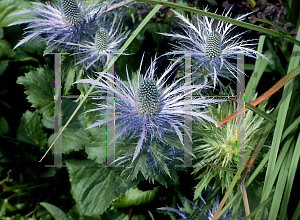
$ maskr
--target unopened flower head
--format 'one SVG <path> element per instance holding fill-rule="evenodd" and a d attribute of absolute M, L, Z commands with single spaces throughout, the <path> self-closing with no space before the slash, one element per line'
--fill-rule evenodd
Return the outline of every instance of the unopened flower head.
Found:
<path fill-rule="evenodd" d="M 171 72 L 176 64 L 172 64 L 164 71 L 159 79 L 155 79 L 155 72 L 156 58 L 147 70 L 142 78 L 141 71 L 142 61 L 136 76 L 131 81 L 127 70 L 127 82 L 124 83 L 119 77 L 106 73 L 98 73 L 102 77 L 99 81 L 91 79 L 82 79 L 77 81 L 77 83 L 88 83 L 96 86 L 97 90 L 96 93 L 106 92 L 115 97 L 115 117 L 109 116 L 106 120 L 100 120 L 89 127 L 99 126 L 107 122 L 115 119 L 116 129 L 116 139 L 122 135 L 134 137 L 138 138 L 136 148 L 134 153 L 133 160 L 137 157 L 145 141 L 151 141 L 154 139 L 164 142 L 166 134 L 175 134 L 183 145 L 183 140 L 182 129 L 187 130 L 181 117 L 189 117 L 193 116 L 199 119 L 203 119 L 216 123 L 211 117 L 207 117 L 203 112 L 195 112 L 194 109 L 205 108 L 211 103 L 221 101 L 214 99 L 209 100 L 201 98 L 196 98 L 189 100 L 184 100 L 185 97 L 195 91 L 207 88 L 207 85 L 193 85 L 189 86 L 179 85 L 184 78 L 178 79 L 168 86 L 166 84 Z M 99 104 L 97 108 L 89 110 L 92 111 L 102 111 L 106 109 L 113 109 L 114 106 Z M 187 102 L 190 106 L 191 111 L 184 108 Z"/>
<path fill-rule="evenodd" d="M 97 30 L 92 33 L 88 33 L 80 43 L 76 44 L 72 43 L 67 43 L 70 45 L 76 47 L 76 53 L 73 53 L 73 55 L 77 55 L 79 57 L 80 61 L 75 64 L 78 65 L 83 65 L 87 69 L 94 65 L 105 67 L 107 63 L 107 58 L 108 54 L 115 54 L 119 53 L 118 50 L 130 32 L 122 32 L 122 24 L 118 18 L 117 14 L 114 14 L 114 17 L 108 16 L 104 17 L 99 21 L 97 23 Z"/>
<path fill-rule="evenodd" d="M 236 60 L 238 53 L 250 57 L 255 58 L 259 55 L 265 58 L 262 54 L 252 48 L 256 43 L 253 43 L 253 40 L 242 40 L 241 37 L 245 32 L 232 36 L 231 35 L 232 30 L 237 27 L 232 24 L 221 21 L 219 21 L 215 24 L 214 19 L 210 19 L 205 16 L 194 16 L 195 24 L 190 20 L 176 11 L 173 11 L 177 17 L 181 19 L 180 26 L 183 30 L 185 34 L 181 34 L 175 33 L 171 34 L 165 33 L 161 33 L 162 35 L 169 36 L 177 40 L 178 45 L 174 45 L 174 51 L 166 53 L 166 55 L 174 55 L 190 53 L 194 62 L 192 65 L 194 68 L 194 72 L 200 71 L 201 73 L 199 77 L 204 77 L 208 79 L 212 79 L 215 88 L 217 81 L 222 87 L 222 85 L 218 77 L 223 77 L 229 79 L 234 77 L 237 78 L 237 74 L 243 74 L 242 71 L 238 70 L 235 63 L 229 61 L 233 59 Z M 249 15 L 249 13 L 235 19 L 240 21 Z M 230 9 L 227 13 L 223 12 L 224 17 L 229 17 Z"/>
<path fill-rule="evenodd" d="M 42 36 L 42 41 L 46 41 L 49 45 L 47 49 L 53 46 L 60 46 L 64 48 L 68 46 L 66 43 L 72 42 L 73 43 L 79 43 L 83 37 L 88 33 L 86 32 L 94 31 L 97 20 L 101 19 L 103 15 L 101 13 L 107 10 L 111 5 L 107 5 L 97 6 L 93 3 L 88 4 L 82 0 L 78 4 L 76 0 L 59 0 L 59 3 L 48 4 L 44 4 L 37 2 L 31 2 L 34 6 L 30 9 L 24 10 L 16 14 L 28 14 L 29 19 L 17 21 L 9 25 L 30 24 L 25 29 L 29 35 L 22 39 L 15 47 L 16 48 L 30 40 L 40 35 Z"/>

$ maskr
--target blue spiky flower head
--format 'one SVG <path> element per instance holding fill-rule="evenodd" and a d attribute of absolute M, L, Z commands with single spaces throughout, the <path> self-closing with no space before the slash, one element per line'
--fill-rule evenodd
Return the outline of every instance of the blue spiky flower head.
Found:
<path fill-rule="evenodd" d="M 92 66 L 96 66 L 105 67 L 107 63 L 107 58 L 108 54 L 115 54 L 119 53 L 118 50 L 130 32 L 126 31 L 122 32 L 122 24 L 116 13 L 114 16 L 104 16 L 101 20 L 97 21 L 97 28 L 95 32 L 90 32 L 86 35 L 82 41 L 76 44 L 72 43 L 67 43 L 76 48 L 76 52 L 71 55 L 77 55 L 80 61 L 75 64 L 80 65 L 87 69 Z"/>
<path fill-rule="evenodd" d="M 255 40 L 242 40 L 241 37 L 245 32 L 232 36 L 231 35 L 232 30 L 236 28 L 233 24 L 219 21 L 217 23 L 205 16 L 194 16 L 195 23 L 183 15 L 175 11 L 173 11 L 177 17 L 182 21 L 179 24 L 185 34 L 171 33 L 173 34 L 163 33 L 159 34 L 172 37 L 174 39 L 178 40 L 173 51 L 166 53 L 166 55 L 187 54 L 189 52 L 194 60 L 193 66 L 194 68 L 194 72 L 200 72 L 201 73 L 199 77 L 203 77 L 206 79 L 212 79 L 215 88 L 217 81 L 222 87 L 222 85 L 218 77 L 223 77 L 228 79 L 233 78 L 237 78 L 237 74 L 240 74 L 241 71 L 236 68 L 236 61 L 232 64 L 232 60 L 237 60 L 237 54 L 242 54 L 249 57 L 255 58 L 259 55 L 266 59 L 262 54 L 250 47 L 257 44 L 252 42 Z M 249 15 L 249 13 L 236 18 L 235 19 L 240 21 Z M 230 10 L 227 12 L 224 11 L 222 15 L 229 17 Z M 204 11 L 208 11 L 207 7 Z"/>
<path fill-rule="evenodd" d="M 22 11 L 16 14 L 27 14 L 28 12 L 29 19 L 17 21 L 9 25 L 29 24 L 25 29 L 25 33 L 30 34 L 23 39 L 14 47 L 16 48 L 30 40 L 40 35 L 42 36 L 42 41 L 47 41 L 48 45 L 47 50 L 48 53 L 50 48 L 55 49 L 55 47 L 59 46 L 63 48 L 67 48 L 68 44 L 64 44 L 70 42 L 75 43 L 79 43 L 83 37 L 90 31 L 94 31 L 96 27 L 96 21 L 101 19 L 103 15 L 101 13 L 109 9 L 112 5 L 105 4 L 98 6 L 92 3 L 88 4 L 82 0 L 79 3 L 75 0 L 59 0 L 59 3 L 48 4 L 50 3 L 44 4 L 37 2 L 32 2 L 33 6 L 32 8 Z"/>
<path fill-rule="evenodd" d="M 214 122 L 213 118 L 207 116 L 202 112 L 195 112 L 194 109 L 204 108 L 210 104 L 221 100 L 213 99 L 196 98 L 189 101 L 183 99 L 188 95 L 195 91 L 207 88 L 207 85 L 202 84 L 188 86 L 179 84 L 184 78 L 179 79 L 175 81 L 170 85 L 166 85 L 168 78 L 176 63 L 171 64 L 162 74 L 157 80 L 155 77 L 155 73 L 156 57 L 142 78 L 141 71 L 142 61 L 136 76 L 130 80 L 127 69 L 127 82 L 124 82 L 118 77 L 108 73 L 98 73 L 102 77 L 99 81 L 91 79 L 82 79 L 77 81 L 77 83 L 88 83 L 95 86 L 96 90 L 95 93 L 100 93 L 105 92 L 113 96 L 115 95 L 115 116 L 110 116 L 106 119 L 97 121 L 88 128 L 102 125 L 108 121 L 115 120 L 116 130 L 116 134 L 115 139 L 123 135 L 123 137 L 138 138 L 132 161 L 134 161 L 138 155 L 144 143 L 156 139 L 161 142 L 165 143 L 165 139 L 170 133 L 178 137 L 183 145 L 183 140 L 182 129 L 187 130 L 181 117 L 185 116 L 190 118 L 194 117 Z M 88 111 L 103 111 L 114 107 L 108 104 L 99 104 L 97 108 Z M 185 110 L 185 102 L 189 102 L 191 110 Z M 190 92 L 185 92 L 188 88 Z"/>

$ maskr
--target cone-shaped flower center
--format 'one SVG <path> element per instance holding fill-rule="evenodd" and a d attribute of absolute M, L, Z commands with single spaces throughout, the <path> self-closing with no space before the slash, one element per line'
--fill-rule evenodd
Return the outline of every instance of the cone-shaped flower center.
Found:
<path fill-rule="evenodd" d="M 221 35 L 217 32 L 214 31 L 208 35 L 207 45 L 206 46 L 205 53 L 208 57 L 213 58 L 215 58 L 219 56 L 221 51 Z"/>
<path fill-rule="evenodd" d="M 100 28 L 96 33 L 95 38 L 95 43 L 96 49 L 100 52 L 102 52 L 106 50 L 107 48 L 107 33 L 105 29 L 104 28 Z"/>
<path fill-rule="evenodd" d="M 81 19 L 80 16 L 80 11 L 77 2 L 74 0 L 62 0 L 62 11 L 64 19 L 67 24 L 72 26 L 76 26 Z"/>
<path fill-rule="evenodd" d="M 154 113 L 155 113 L 159 110 L 160 104 L 158 90 L 156 84 L 152 79 L 147 78 L 145 79 L 144 79 L 139 88 L 137 92 L 136 101 L 135 99 L 136 104 L 136 108 L 139 114 L 152 117 Z"/>

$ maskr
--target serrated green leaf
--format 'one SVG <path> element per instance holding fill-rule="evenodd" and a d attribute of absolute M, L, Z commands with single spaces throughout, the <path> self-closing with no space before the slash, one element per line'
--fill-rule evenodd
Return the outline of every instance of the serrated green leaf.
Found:
<path fill-rule="evenodd" d="M 9 126 L 7 122 L 3 116 L 0 116 L 0 135 L 2 135 L 8 133 L 9 129 Z"/>
<path fill-rule="evenodd" d="M 50 116 L 54 116 L 54 72 L 47 66 L 42 68 L 38 68 L 25 74 L 25 76 L 18 77 L 17 84 L 23 84 L 26 90 L 25 93 L 30 103 L 32 103 L 32 107 L 36 108 L 38 112 L 44 115 Z"/>
<path fill-rule="evenodd" d="M 98 164 L 90 160 L 80 161 L 77 160 L 67 161 L 69 175 L 71 184 L 71 190 L 73 197 L 76 202 L 79 211 L 81 215 L 92 216 L 103 214 L 113 200 L 117 198 L 128 189 L 137 185 L 139 180 L 130 181 L 126 182 L 124 178 L 120 176 L 122 169 L 113 167 L 113 168 L 102 167 L 98 167 Z"/>
<path fill-rule="evenodd" d="M 21 140 L 27 143 L 42 146 L 44 146 L 46 142 L 46 134 L 44 134 L 41 128 L 42 125 L 40 121 L 39 115 L 35 112 L 30 112 L 28 109 L 23 115 L 21 118 L 20 126 L 19 126 L 17 134 L 17 139 Z"/>
<path fill-rule="evenodd" d="M 114 209 L 119 208 L 124 208 L 132 206 L 137 206 L 148 203 L 153 200 L 156 196 L 159 187 L 156 187 L 152 190 L 143 191 L 138 189 L 137 187 L 133 187 L 126 191 L 125 194 L 121 194 L 121 195 L 112 205 L 112 206 Z"/>
<path fill-rule="evenodd" d="M 85 131 L 86 125 L 85 119 L 83 114 L 83 108 L 80 108 L 80 109 L 76 114 L 75 116 L 63 132 L 62 135 L 62 153 L 67 154 L 68 154 L 73 151 L 78 151 L 84 148 L 85 145 L 88 137 L 89 137 L 89 133 L 86 129 Z M 69 99 L 63 99 L 61 108 L 62 110 L 62 126 L 64 126 L 67 121 L 70 117 L 74 111 L 75 108 L 76 110 L 77 105 L 76 103 Z M 48 142 L 49 147 L 53 142 L 54 140 L 54 134 L 53 134 L 49 137 Z"/>
<path fill-rule="evenodd" d="M 55 206 L 45 202 L 41 202 L 40 204 L 45 208 L 46 208 L 49 213 L 53 216 L 55 220 L 70 220 L 64 212 L 59 208 Z"/>
<path fill-rule="evenodd" d="M 0 27 L 4 27 L 16 21 L 28 18 L 28 15 L 23 14 L 19 15 L 14 15 L 16 12 L 29 8 L 31 4 L 30 2 L 22 0 L 1 0 L 0 3 Z"/>

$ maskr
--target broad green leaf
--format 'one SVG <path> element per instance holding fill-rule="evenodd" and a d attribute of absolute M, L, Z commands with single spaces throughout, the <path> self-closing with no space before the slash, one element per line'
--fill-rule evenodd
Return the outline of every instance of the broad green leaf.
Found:
<path fill-rule="evenodd" d="M 102 217 L 97 216 L 91 217 L 89 217 L 82 215 L 81 216 L 78 210 L 77 205 L 75 205 L 67 212 L 67 216 L 73 220 L 102 220 Z"/>
<path fill-rule="evenodd" d="M 89 98 L 85 103 L 84 106 L 84 115 L 87 125 L 85 126 L 89 127 L 90 126 L 99 120 L 106 118 L 106 110 L 96 111 L 86 112 L 86 111 L 97 108 L 97 104 L 104 104 L 106 103 L 106 99 L 97 99 L 97 100 Z M 106 124 L 102 125 L 104 126 L 98 126 L 91 128 L 87 129 L 93 136 L 97 136 L 97 140 L 100 141 L 105 141 L 106 139 Z M 104 114 L 105 115 L 100 115 L 100 114 Z"/>
<path fill-rule="evenodd" d="M 12 48 L 9 42 L 4 39 L 1 39 L 0 42 L 0 58 L 6 57 L 12 54 Z"/>
<path fill-rule="evenodd" d="M 37 53 L 41 58 L 43 55 L 43 51 L 44 51 L 46 46 L 46 42 L 38 42 L 43 38 L 40 36 L 35 37 L 35 38 L 28 41 L 24 44 L 20 45 L 19 49 L 32 54 Z M 17 49 L 16 51 L 18 51 Z"/>
<path fill-rule="evenodd" d="M 17 134 L 17 139 L 21 140 L 29 144 L 39 145 L 40 146 L 44 146 L 46 142 L 46 134 L 44 134 L 41 128 L 42 125 L 40 121 L 39 115 L 35 112 L 30 112 L 28 109 L 23 115 L 21 118 L 20 126 L 19 126 Z"/>
<path fill-rule="evenodd" d="M 90 143 L 85 146 L 85 151 L 88 155 L 88 158 L 93 160 L 97 163 L 101 164 L 106 161 L 106 144 L 107 146 L 106 139 L 106 124 L 103 125 L 87 129 L 87 131 L 91 133 L 93 135 L 91 139 Z M 104 114 L 106 110 L 99 112 L 101 111 L 96 111 L 86 112 L 88 110 L 96 108 L 98 104 L 106 102 L 106 100 L 99 100 L 89 99 L 85 102 L 84 107 L 84 112 L 85 112 L 84 116 L 88 127 L 97 121 L 98 120 L 103 119 L 107 116 L 101 116 L 98 114 Z"/>
<path fill-rule="evenodd" d="M 23 0 L 1 0 L 0 3 L 0 27 L 4 27 L 16 21 L 28 18 L 28 15 L 23 14 L 19 15 L 14 15 L 15 13 L 25 9 L 27 9 L 30 7 L 31 3 L 27 1 Z"/>
<path fill-rule="evenodd" d="M 32 105 L 32 107 L 36 108 L 39 113 L 49 116 L 53 116 L 54 112 L 54 72 L 48 66 L 44 66 L 46 67 L 36 69 L 25 74 L 25 76 L 18 77 L 17 84 L 22 84 L 25 86 L 27 98 Z"/>
<path fill-rule="evenodd" d="M 1 217 L 1 220 L 36 220 L 36 218 L 32 218 L 19 215 L 21 214 L 17 214 L 11 217 L 4 217 L 6 216 Z"/>
<path fill-rule="evenodd" d="M 83 109 L 81 108 L 80 110 L 75 116 L 67 128 L 63 131 L 62 136 L 62 153 L 67 154 L 68 154 L 73 151 L 78 151 L 84 148 L 85 145 L 88 137 L 89 137 L 89 132 L 85 130 L 86 126 L 86 124 L 83 113 Z M 77 104 L 70 99 L 63 99 L 62 102 L 62 125 L 64 125 L 77 106 Z M 49 137 L 48 142 L 49 147 L 54 140 L 54 134 L 53 134 Z"/>
<path fill-rule="evenodd" d="M 9 126 L 7 122 L 3 116 L 0 116 L 0 135 L 2 135 L 8 133 L 9 129 Z"/>
<path fill-rule="evenodd" d="M 81 161 L 77 160 L 72 160 L 67 162 L 69 175 L 71 184 L 71 191 L 74 199 L 78 207 L 80 214 L 88 216 L 93 216 L 103 214 L 113 200 L 118 198 L 123 193 L 128 189 L 137 185 L 139 180 L 130 181 L 126 182 L 124 178 L 120 176 L 122 169 L 114 167 L 113 168 L 103 167 L 99 167 L 98 164 L 90 160 Z"/>
<path fill-rule="evenodd" d="M 4 36 L 4 31 L 2 27 L 0 27 L 0 41 Z"/>
<path fill-rule="evenodd" d="M 9 60 L 1 60 L 0 63 L 0 76 L 4 73 L 9 64 Z"/>
<path fill-rule="evenodd" d="M 42 122 L 43 126 L 44 126 L 49 129 L 54 129 L 54 117 L 50 116 L 51 117 L 44 115 L 42 117 Z"/>
<path fill-rule="evenodd" d="M 64 212 L 59 208 L 55 206 L 45 202 L 41 202 L 40 204 L 45 208 L 46 208 L 49 213 L 53 216 L 55 220 L 70 220 Z"/>
<path fill-rule="evenodd" d="M 90 143 L 85 146 L 85 151 L 88 155 L 88 158 L 94 160 L 95 160 L 96 163 L 101 164 L 105 162 L 106 162 L 106 140 L 99 142 L 94 141 Z"/>
<path fill-rule="evenodd" d="M 0 58 L 6 57 L 14 61 L 34 61 L 38 63 L 39 63 L 38 59 L 35 58 L 29 55 L 23 50 L 21 49 L 27 49 L 31 47 L 25 46 L 21 47 L 16 49 L 17 50 L 13 50 L 11 45 L 7 40 L 3 39 L 1 39 L 0 42 Z M 35 45 L 37 44 L 33 45 L 32 46 L 33 49 Z"/>
<path fill-rule="evenodd" d="M 121 195 L 112 205 L 113 209 L 120 208 L 124 208 L 132 206 L 138 206 L 144 204 L 145 204 L 151 201 L 156 197 L 156 193 L 158 192 L 158 187 L 156 187 L 152 190 L 143 191 L 138 189 L 137 187 L 133 187 L 126 191 L 125 194 L 121 194 Z"/>

